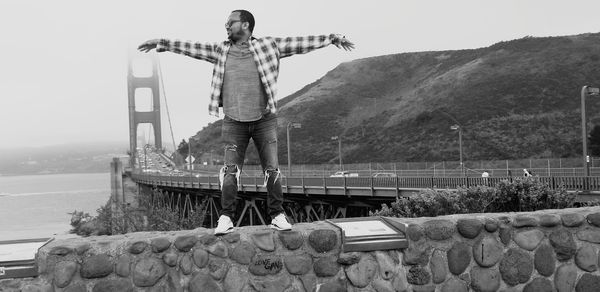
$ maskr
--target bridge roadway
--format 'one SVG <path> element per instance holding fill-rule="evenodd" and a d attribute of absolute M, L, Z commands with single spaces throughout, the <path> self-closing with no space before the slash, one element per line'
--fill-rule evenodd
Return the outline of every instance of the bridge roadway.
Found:
<path fill-rule="evenodd" d="M 408 196 L 424 189 L 455 189 L 461 186 L 495 185 L 508 177 L 492 177 L 488 178 L 474 177 L 310 177 L 285 177 L 281 180 L 284 193 L 294 195 L 321 197 L 325 196 L 330 197 L 341 196 L 393 200 L 400 196 Z M 218 176 L 193 176 L 189 175 L 173 176 L 162 174 L 147 174 L 134 172 L 131 177 L 138 183 L 156 186 L 170 187 L 199 190 L 219 190 Z M 583 199 L 595 198 L 596 194 L 600 199 L 600 177 L 593 177 L 575 176 L 573 177 L 537 177 L 540 181 L 548 184 L 550 188 L 555 189 L 562 187 L 571 192 L 577 192 L 579 196 L 587 196 Z M 240 192 L 266 193 L 266 186 L 263 186 L 263 177 L 254 177 L 242 176 Z"/>
<path fill-rule="evenodd" d="M 282 185 L 285 195 L 284 208 L 294 222 L 308 222 L 330 218 L 360 217 L 368 216 L 368 212 L 380 207 L 382 203 L 394 202 L 398 197 L 408 197 L 424 189 L 455 189 L 461 186 L 495 185 L 507 177 L 491 177 L 486 179 L 479 177 L 284 177 L 282 179 Z M 220 209 L 217 198 L 220 196 L 218 176 L 195 176 L 191 174 L 183 175 L 151 174 L 134 171 L 129 174 L 136 183 L 158 190 L 160 195 L 158 200 L 180 209 L 183 213 L 192 211 L 192 197 L 204 197 L 208 199 L 204 209 L 209 219 L 204 225 L 214 228 Z M 242 176 L 239 196 L 243 203 L 243 208 L 235 226 L 252 225 L 256 222 L 265 223 L 263 216 L 265 209 L 266 188 L 263 177 Z M 552 190 L 563 187 L 568 191 L 577 193 L 579 202 L 600 199 L 600 177 L 579 177 L 537 177 L 540 181 L 547 183 Z M 190 202 L 182 206 L 181 201 Z M 153 202 L 158 198 L 153 195 Z"/>

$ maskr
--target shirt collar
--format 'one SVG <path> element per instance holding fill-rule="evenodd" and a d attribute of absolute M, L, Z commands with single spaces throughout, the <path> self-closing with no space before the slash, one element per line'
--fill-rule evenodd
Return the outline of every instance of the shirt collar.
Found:
<path fill-rule="evenodd" d="M 257 39 L 258 38 L 256 38 L 253 36 L 252 35 L 248 41 L 248 45 L 250 45 L 250 43 Z M 228 40 L 224 41 L 230 45 L 233 45 L 234 44 L 231 40 L 227 39 Z"/>

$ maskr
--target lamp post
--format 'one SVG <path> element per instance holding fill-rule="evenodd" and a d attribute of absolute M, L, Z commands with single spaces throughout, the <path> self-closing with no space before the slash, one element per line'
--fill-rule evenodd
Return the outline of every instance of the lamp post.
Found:
<path fill-rule="evenodd" d="M 581 106 L 582 128 L 582 132 L 583 154 L 583 161 L 585 176 L 589 176 L 590 172 L 589 165 L 590 159 L 587 152 L 587 141 L 588 137 L 587 128 L 586 109 L 585 104 L 586 97 L 592 95 L 600 95 L 600 88 L 589 87 L 588 85 L 582 87 L 581 92 Z"/>
<path fill-rule="evenodd" d="M 462 128 L 460 125 L 456 124 L 450 127 L 451 130 L 458 130 L 459 136 L 459 150 L 460 160 L 461 176 L 464 176 L 463 154 L 462 147 Z"/>
<path fill-rule="evenodd" d="M 191 136 L 188 140 L 188 169 L 190 170 L 190 174 L 192 170 L 192 157 L 191 148 L 192 138 Z"/>
<path fill-rule="evenodd" d="M 286 129 L 287 137 L 287 144 L 288 168 L 288 177 L 291 177 L 292 173 L 291 166 L 291 155 L 290 136 L 290 128 L 301 128 L 301 124 L 300 123 L 288 122 Z"/>
<path fill-rule="evenodd" d="M 339 136 L 332 136 L 331 139 L 334 140 L 338 140 L 338 148 L 339 164 L 339 168 L 341 172 L 343 170 L 342 157 L 342 140 L 341 135 Z"/>

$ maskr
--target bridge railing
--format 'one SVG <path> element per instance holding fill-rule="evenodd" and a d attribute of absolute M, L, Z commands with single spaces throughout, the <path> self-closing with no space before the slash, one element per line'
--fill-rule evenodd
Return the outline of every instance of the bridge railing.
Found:
<path fill-rule="evenodd" d="M 486 186 L 494 186 L 503 180 L 512 180 L 512 178 L 504 177 L 491 177 L 487 178 L 477 177 L 283 177 L 282 185 L 287 187 L 320 188 L 325 189 L 329 188 L 370 189 L 455 189 L 459 187 Z M 205 186 L 219 186 L 218 176 L 174 176 L 133 172 L 133 180 L 138 180 L 165 184 L 171 186 L 187 186 L 197 184 L 201 188 Z M 587 191 L 600 191 L 600 177 L 594 176 L 587 177 L 583 176 L 564 177 L 535 177 L 541 182 L 547 184 L 552 189 L 557 189 L 563 187 L 568 190 Z M 241 184 L 247 186 L 264 186 L 264 176 L 241 176 Z"/>
<path fill-rule="evenodd" d="M 458 178 L 466 176 L 471 177 L 481 177 L 482 172 L 487 171 L 491 177 L 509 177 L 507 176 L 520 177 L 523 175 L 523 168 L 468 168 L 463 172 L 459 169 L 442 169 L 438 168 L 424 169 L 374 169 L 345 166 L 343 169 L 351 173 L 355 173 L 360 177 L 369 177 L 381 172 L 390 173 L 402 177 L 453 177 Z M 569 167 L 535 168 L 526 168 L 536 175 L 541 177 L 554 176 L 563 176 L 567 177 L 584 176 L 585 170 L 580 167 Z M 324 168 L 304 168 L 298 169 L 294 168 L 292 176 L 307 177 L 328 177 L 336 172 L 338 169 Z M 194 173 L 203 175 L 207 173 L 217 174 L 221 166 L 212 166 L 194 165 Z M 263 173 L 260 166 L 252 165 L 244 165 L 243 174 L 249 176 L 259 176 Z M 600 167 L 590 167 L 590 174 L 593 176 L 600 176 Z M 286 166 L 281 166 L 281 171 L 285 176 L 289 173 Z"/>

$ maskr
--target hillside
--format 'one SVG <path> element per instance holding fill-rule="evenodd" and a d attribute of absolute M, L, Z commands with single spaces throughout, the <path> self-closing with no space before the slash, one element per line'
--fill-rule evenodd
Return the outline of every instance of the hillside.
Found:
<path fill-rule="evenodd" d="M 466 160 L 479 160 L 560 157 L 573 157 L 581 154 L 581 131 L 580 90 L 583 85 L 600 86 L 600 33 L 571 36 L 538 38 L 530 37 L 498 43 L 486 48 L 466 50 L 404 53 L 361 59 L 341 64 L 318 80 L 295 93 L 279 100 L 279 132 L 280 162 L 286 161 L 286 125 L 289 120 L 302 123 L 302 129 L 292 129 L 294 163 L 317 163 L 334 162 L 337 158 L 337 141 L 332 141 L 331 136 L 342 135 L 344 162 L 349 163 L 385 161 L 425 161 L 458 160 L 458 133 L 449 129 L 452 124 L 461 124 L 463 131 L 463 152 Z M 214 151 L 221 154 L 220 121 L 203 128 L 196 136 L 201 143 L 192 151 L 196 153 Z M 589 122 L 600 122 L 600 101 L 590 98 L 587 103 Z"/>

